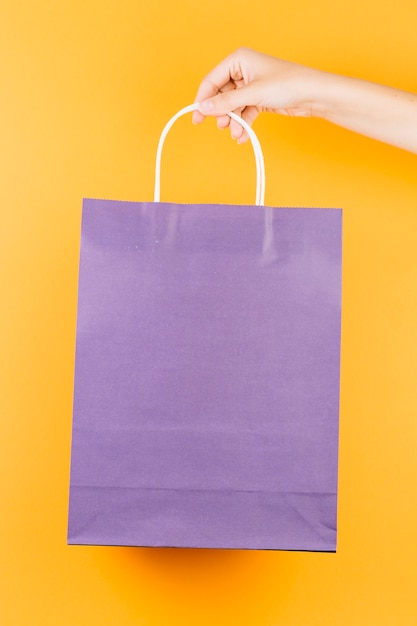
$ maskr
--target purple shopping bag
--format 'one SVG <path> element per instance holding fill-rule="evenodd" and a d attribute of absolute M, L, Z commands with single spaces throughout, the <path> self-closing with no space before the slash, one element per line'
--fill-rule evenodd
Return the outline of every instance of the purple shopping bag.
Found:
<path fill-rule="evenodd" d="M 160 203 L 158 189 L 155 202 L 124 202 L 88 199 L 83 203 L 75 375 L 68 543 L 74 544 L 336 551 L 336 531 L 341 293 L 341 210 L 333 209 L 263 207 L 263 159 L 252 130 L 258 174 L 257 206 L 208 205 Z"/>

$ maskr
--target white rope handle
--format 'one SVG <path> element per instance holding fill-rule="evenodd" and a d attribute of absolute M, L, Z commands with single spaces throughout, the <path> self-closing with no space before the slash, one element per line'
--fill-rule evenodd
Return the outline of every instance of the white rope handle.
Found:
<path fill-rule="evenodd" d="M 265 202 L 265 170 L 263 153 L 258 139 L 255 133 L 248 123 L 235 113 L 231 112 L 227 114 L 242 126 L 248 134 L 251 141 L 254 152 L 256 165 L 256 205 L 260 206 L 264 206 Z M 188 113 L 198 109 L 200 104 L 196 103 L 183 108 L 170 119 L 162 131 L 157 150 L 155 172 L 154 202 L 160 202 L 160 177 L 162 149 L 167 135 L 172 126 L 178 118 Z"/>

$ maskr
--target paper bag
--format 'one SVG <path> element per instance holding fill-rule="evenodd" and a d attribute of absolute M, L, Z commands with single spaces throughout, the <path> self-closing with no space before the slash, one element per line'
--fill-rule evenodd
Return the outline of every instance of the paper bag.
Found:
<path fill-rule="evenodd" d="M 68 543 L 73 544 L 335 551 L 336 545 L 337 475 L 341 293 L 341 210 L 332 209 L 124 202 L 88 199 L 83 203 L 76 353 Z"/>

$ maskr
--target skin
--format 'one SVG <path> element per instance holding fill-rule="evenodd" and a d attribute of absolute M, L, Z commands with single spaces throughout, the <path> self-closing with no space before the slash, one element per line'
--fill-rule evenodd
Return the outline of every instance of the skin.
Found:
<path fill-rule="evenodd" d="M 417 94 L 410 93 L 359 79 L 329 73 L 283 60 L 245 48 L 240 48 L 222 61 L 202 80 L 195 99 L 200 105 L 199 110 L 193 113 L 193 123 L 202 123 L 207 115 L 217 117 L 218 128 L 229 128 L 233 138 L 242 143 L 248 140 L 247 132 L 237 123 L 226 114 L 232 111 L 242 116 L 250 125 L 262 111 L 297 117 L 318 117 L 372 138 L 417 154 Z"/>

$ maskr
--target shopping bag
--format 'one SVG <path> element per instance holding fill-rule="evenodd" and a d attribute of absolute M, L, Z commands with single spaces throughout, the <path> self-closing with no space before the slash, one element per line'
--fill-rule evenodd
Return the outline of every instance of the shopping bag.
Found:
<path fill-rule="evenodd" d="M 155 202 L 129 202 L 89 199 L 83 201 L 75 369 L 68 544 L 336 551 L 336 542 L 341 304 L 341 209 L 265 207 L 263 158 L 257 138 L 249 127 L 257 165 L 257 197 L 255 206 L 180 204 L 159 202 L 159 175 L 162 144 L 173 120 L 194 107 L 186 107 L 166 125 L 158 150 Z"/>

